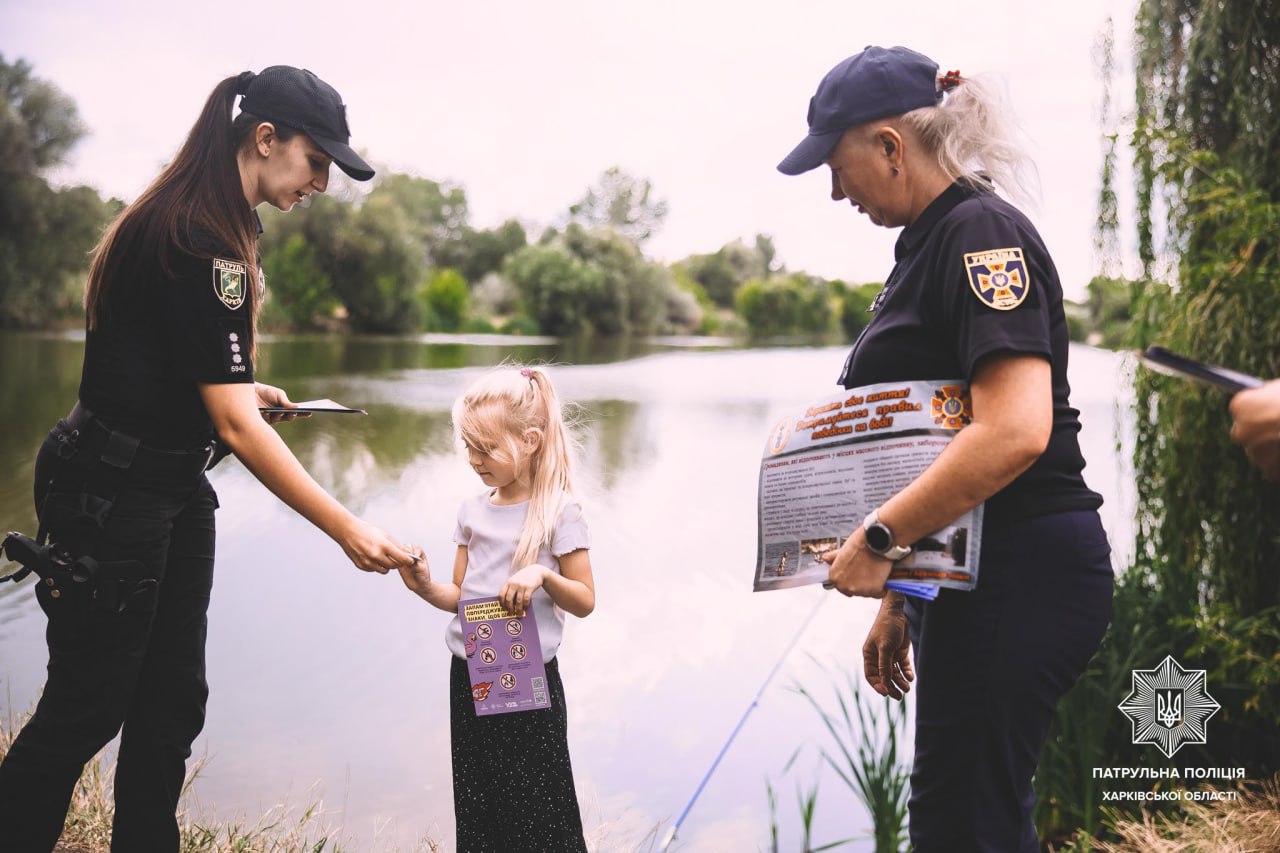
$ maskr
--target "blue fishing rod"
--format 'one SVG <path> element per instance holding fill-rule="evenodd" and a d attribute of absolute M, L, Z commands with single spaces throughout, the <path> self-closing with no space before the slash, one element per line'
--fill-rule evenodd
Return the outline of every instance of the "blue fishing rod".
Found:
<path fill-rule="evenodd" d="M 783 664 L 807 628 L 811 624 L 819 609 L 829 596 L 823 595 L 818 601 L 808 616 L 800 626 L 760 686 L 755 696 L 742 715 L 684 807 L 681 813 L 665 836 L 659 849 L 659 853 L 666 853 L 691 810 L 751 713 L 758 705 L 764 693 Z"/>

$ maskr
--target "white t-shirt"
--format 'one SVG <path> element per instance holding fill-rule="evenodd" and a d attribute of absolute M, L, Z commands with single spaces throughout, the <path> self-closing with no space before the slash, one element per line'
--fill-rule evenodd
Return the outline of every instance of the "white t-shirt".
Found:
<path fill-rule="evenodd" d="M 463 501 L 458 513 L 454 542 L 468 548 L 468 562 L 461 589 L 461 600 L 496 596 L 512 574 L 512 563 L 529 506 L 528 501 L 509 505 L 496 505 L 491 502 L 491 491 L 486 492 Z M 579 549 L 589 548 L 589 531 L 579 503 L 569 498 L 565 503 L 550 538 L 550 547 L 543 546 L 534 562 L 559 573 L 558 557 Z M 532 602 L 544 663 L 554 657 L 562 639 L 565 615 L 542 587 L 533 593 Z M 466 655 L 459 617 L 455 615 L 446 632 L 446 644 L 456 657 L 465 659 Z"/>

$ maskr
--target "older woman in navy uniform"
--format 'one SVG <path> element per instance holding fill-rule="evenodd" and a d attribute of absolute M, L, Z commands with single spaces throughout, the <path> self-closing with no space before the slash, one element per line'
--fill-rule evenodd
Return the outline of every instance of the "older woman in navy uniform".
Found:
<path fill-rule="evenodd" d="M 0 848 L 17 853 L 52 850 L 62 830 L 71 794 L 85 762 L 120 731 L 112 847 L 113 851 L 176 851 L 180 845 L 175 813 L 192 742 L 203 726 L 207 691 L 204 662 L 206 615 L 213 577 L 215 495 L 204 473 L 215 455 L 229 450 L 276 495 L 335 540 L 359 569 L 383 573 L 413 559 L 394 538 L 350 514 L 308 475 L 269 424 L 291 415 L 260 416 L 259 407 L 291 407 L 282 390 L 255 382 L 255 322 L 263 291 L 255 247 L 261 226 L 254 209 L 264 201 L 285 211 L 310 194 L 326 190 L 331 162 L 357 180 L 369 180 L 374 172 L 350 147 L 344 106 L 338 92 L 307 70 L 277 66 L 226 78 L 215 88 L 181 149 L 170 164 L 106 231 L 91 265 L 86 296 L 87 338 L 79 403 L 50 433 L 37 457 L 35 489 L 40 530 L 36 540 L 14 535 L 6 540 L 7 553 L 40 576 L 35 593 L 48 618 L 49 677 L 37 707 L 0 766 Z M 232 117 L 236 96 L 243 95 L 238 116 Z"/>
<path fill-rule="evenodd" d="M 965 378 L 970 384 L 973 419 L 922 475 L 871 513 L 831 558 L 831 581 L 843 594 L 881 597 L 881 607 L 863 649 L 864 676 L 877 692 L 900 699 L 918 673 L 915 754 L 909 804 L 910 836 L 916 851 L 1037 851 L 1032 777 L 1056 705 L 1095 653 L 1110 618 L 1112 582 L 1108 543 L 1096 511 L 1102 499 L 1083 483 L 1078 413 L 1068 404 L 1068 341 L 1058 274 L 1038 233 L 1027 218 L 992 189 L 1017 192 L 1022 159 L 1007 130 L 1010 119 L 991 84 L 952 72 L 939 76 L 937 63 L 907 48 L 869 47 L 834 67 L 821 82 L 809 106 L 809 134 L 777 168 L 787 175 L 829 166 L 832 200 L 848 202 L 878 226 L 902 229 L 895 248 L 896 264 L 871 309 L 875 314 L 851 351 L 839 380 L 847 388 L 881 382 Z M 986 501 L 979 581 L 974 592 L 945 590 L 927 604 L 883 589 L 894 560 L 904 557 L 913 543 Z"/>

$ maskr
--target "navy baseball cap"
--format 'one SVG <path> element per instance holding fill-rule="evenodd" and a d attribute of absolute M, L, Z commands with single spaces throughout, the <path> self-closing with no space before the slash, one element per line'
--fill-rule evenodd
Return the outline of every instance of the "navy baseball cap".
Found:
<path fill-rule="evenodd" d="M 346 108 L 338 92 L 311 71 L 284 65 L 266 67 L 261 73 L 244 72 L 237 82 L 237 92 L 243 96 L 239 105 L 242 111 L 301 130 L 348 175 L 358 181 L 369 181 L 376 172 L 349 146 L 350 134 L 346 119 Z"/>
<path fill-rule="evenodd" d="M 912 110 L 938 104 L 937 63 L 922 54 L 900 46 L 889 48 L 868 45 L 863 51 L 844 60 L 826 74 L 809 104 L 807 121 L 809 126 L 808 134 L 776 168 L 786 175 L 798 175 L 822 165 L 846 130 L 851 127 L 880 118 L 904 114 Z"/>

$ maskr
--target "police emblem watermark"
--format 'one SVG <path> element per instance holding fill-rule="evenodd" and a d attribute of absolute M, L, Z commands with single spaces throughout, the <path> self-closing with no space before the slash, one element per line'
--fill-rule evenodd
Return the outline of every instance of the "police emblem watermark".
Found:
<path fill-rule="evenodd" d="M 964 259 L 968 280 L 974 293 L 986 306 L 999 310 L 1011 310 L 1022 303 L 1030 290 L 1030 280 L 1021 247 L 1011 247 L 965 254 Z"/>
<path fill-rule="evenodd" d="M 243 304 L 245 297 L 245 287 L 247 276 L 247 266 L 239 262 L 213 257 L 212 261 L 214 290 L 217 297 L 228 308 L 234 310 L 238 308 Z"/>
<path fill-rule="evenodd" d="M 1207 740 L 1207 722 L 1222 706 L 1207 692 L 1205 670 L 1186 670 L 1171 656 L 1167 656 L 1156 669 L 1132 671 L 1132 692 L 1117 706 L 1133 723 L 1133 744 L 1150 744 L 1155 746 L 1170 759 L 1185 744 L 1205 744 Z"/>
<path fill-rule="evenodd" d="M 1207 743 L 1206 723 L 1221 707 L 1206 690 L 1206 670 L 1185 670 L 1172 656 L 1167 656 L 1155 669 L 1132 670 L 1132 691 L 1117 707 L 1130 719 L 1133 729 L 1132 742 L 1136 745 L 1149 744 L 1154 746 L 1170 760 L 1183 745 Z M 1210 782 L 1215 781 L 1238 782 L 1246 778 L 1244 767 L 1188 766 L 1093 767 L 1093 779 L 1155 783 L 1158 787 L 1146 790 L 1103 790 L 1102 802 L 1213 801 L 1239 799 L 1239 790 L 1204 788 L 1196 790 L 1176 784 L 1185 781 Z"/>

